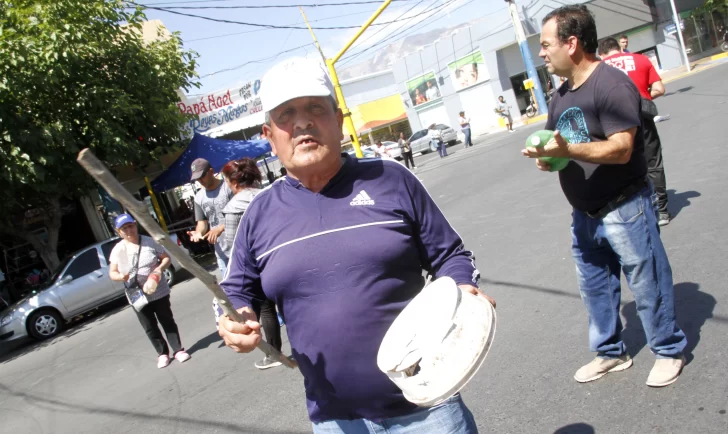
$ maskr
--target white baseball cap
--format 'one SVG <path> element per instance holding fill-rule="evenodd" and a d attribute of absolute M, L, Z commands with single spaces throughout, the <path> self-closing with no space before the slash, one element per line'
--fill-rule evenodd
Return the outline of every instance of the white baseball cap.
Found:
<path fill-rule="evenodd" d="M 272 67 L 264 76 L 261 82 L 260 94 L 261 104 L 264 111 L 269 112 L 285 102 L 296 98 L 310 96 L 335 96 L 334 87 L 325 68 L 320 62 L 310 59 L 298 57 L 286 60 Z"/>

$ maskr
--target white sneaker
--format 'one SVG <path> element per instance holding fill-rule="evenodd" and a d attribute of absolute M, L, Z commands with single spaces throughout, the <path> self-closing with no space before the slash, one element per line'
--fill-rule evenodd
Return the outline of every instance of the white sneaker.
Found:
<path fill-rule="evenodd" d="M 282 363 L 268 356 L 265 356 L 264 359 L 255 363 L 255 367 L 261 370 L 263 370 L 275 367 L 282 365 Z"/>
<path fill-rule="evenodd" d="M 170 356 L 166 355 L 160 355 L 158 358 L 158 362 L 157 366 L 159 369 L 167 367 L 171 362 Z"/>

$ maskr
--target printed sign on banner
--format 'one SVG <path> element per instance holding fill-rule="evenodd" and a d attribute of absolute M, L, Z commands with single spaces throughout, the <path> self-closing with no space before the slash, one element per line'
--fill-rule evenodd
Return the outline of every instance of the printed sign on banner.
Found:
<path fill-rule="evenodd" d="M 184 129 L 190 136 L 195 133 L 203 134 L 207 131 L 225 124 L 262 111 L 262 106 L 259 95 L 261 80 L 254 80 L 245 83 L 241 86 L 218 91 L 208 94 L 183 96 L 177 105 L 181 113 L 195 115 L 196 118 L 189 120 Z"/>

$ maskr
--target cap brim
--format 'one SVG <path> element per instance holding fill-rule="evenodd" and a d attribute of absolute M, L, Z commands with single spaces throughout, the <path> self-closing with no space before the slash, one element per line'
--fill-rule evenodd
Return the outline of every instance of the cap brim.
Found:
<path fill-rule="evenodd" d="M 199 172 L 195 172 L 192 174 L 191 181 L 193 182 L 197 180 L 203 176 L 204 175 L 204 171 L 197 171 Z"/>

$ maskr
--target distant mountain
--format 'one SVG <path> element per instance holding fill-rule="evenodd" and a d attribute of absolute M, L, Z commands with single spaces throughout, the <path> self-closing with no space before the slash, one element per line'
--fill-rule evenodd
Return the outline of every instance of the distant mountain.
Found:
<path fill-rule="evenodd" d="M 390 68 L 396 59 L 404 57 L 405 55 L 416 51 L 419 47 L 430 44 L 439 38 L 443 39 L 449 36 L 454 30 L 467 27 L 473 24 L 473 22 L 468 22 L 453 27 L 436 29 L 421 33 L 408 36 L 400 40 L 387 45 L 374 51 L 375 55 L 361 62 L 343 68 L 337 71 L 340 80 L 344 80 L 370 74 Z M 371 56 L 371 52 L 368 52 L 361 57 L 367 56 Z"/>

